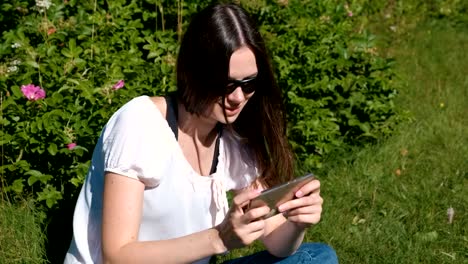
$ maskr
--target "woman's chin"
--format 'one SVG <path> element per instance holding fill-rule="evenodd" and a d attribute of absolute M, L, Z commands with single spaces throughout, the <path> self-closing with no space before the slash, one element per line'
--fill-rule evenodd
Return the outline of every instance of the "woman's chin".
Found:
<path fill-rule="evenodd" d="M 234 123 L 237 119 L 239 115 L 240 114 L 236 114 L 236 115 L 227 116 L 227 120 L 224 116 L 218 120 L 221 123 L 226 124 L 230 124 Z"/>

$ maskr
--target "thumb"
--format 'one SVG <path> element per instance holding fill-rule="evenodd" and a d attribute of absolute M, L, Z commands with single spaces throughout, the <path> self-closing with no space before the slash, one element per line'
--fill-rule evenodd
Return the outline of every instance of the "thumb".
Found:
<path fill-rule="evenodd" d="M 238 210 L 242 210 L 242 208 L 246 206 L 250 201 L 251 200 L 258 196 L 261 192 L 261 190 L 251 189 L 247 189 L 237 194 L 233 199 L 233 209 Z"/>

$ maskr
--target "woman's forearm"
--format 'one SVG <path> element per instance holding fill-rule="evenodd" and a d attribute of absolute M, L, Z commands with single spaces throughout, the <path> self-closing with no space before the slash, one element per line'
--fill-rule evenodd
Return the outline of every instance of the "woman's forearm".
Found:
<path fill-rule="evenodd" d="M 305 232 L 304 228 L 299 227 L 290 221 L 284 220 L 284 222 L 262 239 L 265 246 L 270 253 L 278 257 L 285 257 L 290 255 L 294 253 L 298 249 L 302 242 L 304 237 Z"/>
<path fill-rule="evenodd" d="M 112 264 L 117 263 L 190 263 L 217 254 L 224 253 L 226 249 L 215 228 L 206 230 L 182 237 L 168 240 L 140 242 L 136 241 L 127 244 L 113 252 L 103 252 L 104 259 L 104 263 Z"/>

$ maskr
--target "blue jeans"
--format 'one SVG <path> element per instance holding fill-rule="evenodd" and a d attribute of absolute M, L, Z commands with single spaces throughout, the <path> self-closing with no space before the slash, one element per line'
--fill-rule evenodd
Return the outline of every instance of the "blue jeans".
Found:
<path fill-rule="evenodd" d="M 323 264 L 337 264 L 338 262 L 337 256 L 335 251 L 329 246 L 325 244 L 319 243 L 303 243 L 299 248 L 293 255 L 283 258 L 276 257 L 272 255 L 266 251 L 262 251 L 251 255 L 223 262 L 223 264 L 269 264 L 271 263 L 288 264 L 316 263 Z"/>

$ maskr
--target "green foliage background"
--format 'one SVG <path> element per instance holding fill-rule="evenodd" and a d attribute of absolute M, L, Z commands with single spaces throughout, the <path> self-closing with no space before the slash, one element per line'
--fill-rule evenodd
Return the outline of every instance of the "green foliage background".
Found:
<path fill-rule="evenodd" d="M 207 5 L 206 1 L 197 0 L 187 1 L 133 0 L 101 1 L 54 0 L 49 8 L 41 12 L 34 0 L 5 0 L 0 5 L 0 128 L 0 146 L 1 150 L 0 183 L 2 198 L 15 201 L 30 200 L 47 213 L 47 240 L 55 252 L 47 252 L 51 262 L 61 261 L 63 251 L 68 247 L 70 226 L 64 216 L 65 205 L 71 206 L 84 179 L 95 143 L 103 126 L 113 112 L 133 97 L 144 94 L 159 95 L 175 89 L 174 68 L 180 36 L 193 13 Z M 407 118 L 407 113 L 397 108 L 393 103 L 402 82 L 394 70 L 393 61 L 388 53 L 393 42 L 407 38 L 410 31 L 428 19 L 448 18 L 453 25 L 467 23 L 468 2 L 460 0 L 406 0 L 349 0 L 289 0 L 244 0 L 239 2 L 256 18 L 269 48 L 280 84 L 284 92 L 289 121 L 289 138 L 298 158 L 298 172 L 320 169 L 327 155 L 335 149 L 347 149 L 349 145 L 357 147 L 389 136 L 401 120 Z M 47 98 L 34 102 L 26 100 L 19 87 L 31 83 L 46 89 Z M 125 80 L 125 88 L 113 91 L 112 86 L 119 80 Z M 389 38 L 377 38 L 368 30 L 383 32 Z M 66 145 L 73 142 L 79 145 L 72 150 L 67 149 Z M 49 228 L 54 228 L 59 238 L 55 238 Z M 69 217 L 73 208 L 65 209 Z M 59 229 L 53 221 L 61 222 Z"/>
<path fill-rule="evenodd" d="M 136 96 L 162 94 L 175 89 L 174 69 L 180 35 L 194 12 L 207 5 L 204 1 L 181 2 L 141 1 L 54 1 L 48 9 L 38 7 L 34 1 L 10 1 L 3 2 L 0 22 L 3 26 L 0 72 L 0 87 L 2 96 L 1 127 L 2 165 L 0 169 L 4 191 L 20 197 L 29 196 L 52 208 L 61 199 L 70 199 L 81 185 L 88 167 L 91 153 L 100 131 L 112 113 L 127 101 Z M 321 167 L 321 156 L 344 143 L 356 145 L 390 134 L 399 117 L 393 104 L 393 98 L 397 92 L 390 60 L 379 55 L 373 36 L 367 32 L 355 29 L 357 19 L 348 13 L 349 5 L 339 1 L 292 1 L 288 2 L 244 1 L 242 5 L 255 17 L 267 41 L 276 69 L 278 80 L 284 91 L 288 112 L 290 141 L 298 157 L 298 165 L 303 171 Z M 46 99 L 27 102 L 19 87 L 30 83 L 39 85 L 47 91 Z M 111 88 L 119 80 L 125 80 L 125 88 L 118 90 Z M 78 143 L 73 150 L 66 149 L 66 143 Z"/>

